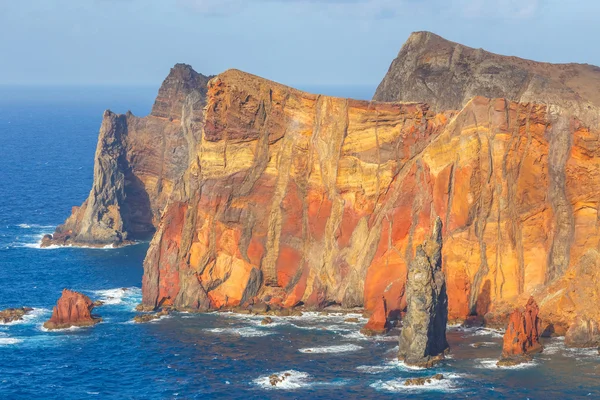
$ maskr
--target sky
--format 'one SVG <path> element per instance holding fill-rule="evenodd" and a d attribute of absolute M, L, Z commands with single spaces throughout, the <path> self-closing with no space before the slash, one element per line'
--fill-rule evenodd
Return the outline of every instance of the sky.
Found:
<path fill-rule="evenodd" d="M 27 85 L 158 85 L 176 62 L 190 63 L 199 73 L 216 74 L 230 68 L 236 68 L 293 86 L 320 85 L 377 85 L 411 32 L 425 30 L 434 32 L 450 40 L 498 53 L 551 62 L 576 62 L 600 65 L 600 55 L 598 51 L 600 0 L 223 0 L 0 0 L 0 84 Z"/>

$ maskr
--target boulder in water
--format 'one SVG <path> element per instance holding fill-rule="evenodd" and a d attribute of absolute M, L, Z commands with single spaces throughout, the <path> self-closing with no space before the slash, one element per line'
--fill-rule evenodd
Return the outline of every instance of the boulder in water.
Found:
<path fill-rule="evenodd" d="M 497 365 L 500 366 L 508 366 L 531 361 L 531 354 L 541 352 L 543 348 L 539 341 L 541 334 L 541 321 L 538 316 L 539 312 L 539 308 L 532 296 L 528 301 L 524 309 L 516 308 L 510 316 L 507 328 L 504 336 L 502 357 Z"/>
<path fill-rule="evenodd" d="M 10 308 L 0 311 L 0 323 L 8 323 L 17 321 L 22 320 L 24 316 L 34 309 L 27 307 L 23 307 L 19 308 Z"/>
<path fill-rule="evenodd" d="M 78 292 L 67 289 L 64 289 L 61 296 L 53 310 L 51 318 L 44 323 L 44 327 L 49 330 L 60 329 L 64 329 L 75 326 L 92 326 L 102 321 L 102 319 L 91 314 L 94 304 L 91 299 L 87 296 Z"/>

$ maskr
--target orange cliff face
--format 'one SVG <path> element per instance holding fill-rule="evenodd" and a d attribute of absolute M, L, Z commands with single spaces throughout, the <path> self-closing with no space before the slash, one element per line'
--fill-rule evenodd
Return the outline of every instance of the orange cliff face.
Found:
<path fill-rule="evenodd" d="M 429 235 L 436 215 L 444 222 L 443 268 L 447 278 L 450 319 L 461 320 L 472 314 L 481 315 L 521 303 L 532 293 L 540 295 L 541 315 L 553 316 L 545 307 L 555 293 L 547 291 L 579 265 L 600 242 L 597 227 L 598 210 L 598 131 L 590 131 L 575 119 L 558 114 L 551 107 L 475 97 L 459 112 L 431 113 L 425 104 L 367 102 L 311 95 L 238 71 L 228 71 L 213 79 L 208 86 L 204 119 L 190 164 L 164 212 L 144 264 L 143 303 L 150 308 L 165 305 L 197 310 L 235 306 L 256 300 L 318 308 L 335 302 L 347 307 L 363 306 L 372 311 L 385 296 L 388 312 L 398 314 L 405 305 L 404 292 L 407 266 L 414 255 L 414 247 Z"/>

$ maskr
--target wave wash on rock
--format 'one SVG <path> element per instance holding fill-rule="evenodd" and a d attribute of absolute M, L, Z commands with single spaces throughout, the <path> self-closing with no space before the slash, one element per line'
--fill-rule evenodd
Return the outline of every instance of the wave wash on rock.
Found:
<path fill-rule="evenodd" d="M 589 306 L 599 280 L 589 281 L 600 263 L 598 222 L 600 175 L 600 133 L 595 124 L 585 124 L 576 118 L 578 107 L 476 97 L 460 104 L 459 110 L 434 112 L 424 103 L 388 103 L 361 101 L 308 94 L 234 69 L 209 80 L 186 66 L 176 66 L 167 78 L 151 115 L 142 119 L 125 115 L 105 123 L 111 135 L 101 134 L 96 160 L 95 184 L 88 200 L 57 233 L 59 239 L 73 244 L 104 241 L 127 240 L 156 229 L 144 266 L 143 303 L 148 308 L 164 306 L 195 310 L 216 309 L 256 301 L 291 307 L 301 303 L 316 309 L 335 302 L 346 307 L 362 306 L 371 311 L 385 300 L 388 315 L 399 315 L 406 305 L 405 286 L 408 266 L 415 256 L 415 246 L 427 239 L 435 215 L 443 220 L 443 254 L 450 320 L 511 310 L 535 294 L 543 321 L 556 333 L 565 332 L 579 314 L 600 322 L 600 310 Z M 417 56 L 415 68 L 444 58 L 448 53 L 438 40 L 410 40 L 424 47 L 424 57 Z M 407 94 L 418 102 L 421 91 L 407 89 Z M 592 79 L 593 69 L 583 67 L 587 79 Z M 473 74 L 489 73 L 474 68 Z"/>

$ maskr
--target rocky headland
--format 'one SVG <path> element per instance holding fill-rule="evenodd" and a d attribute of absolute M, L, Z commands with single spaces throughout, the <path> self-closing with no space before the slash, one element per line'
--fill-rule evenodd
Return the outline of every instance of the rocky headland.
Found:
<path fill-rule="evenodd" d="M 570 330 L 576 340 L 593 343 L 576 327 L 596 327 L 600 317 L 597 306 L 600 232 L 598 226 L 600 203 L 600 133 L 598 122 L 600 68 L 576 64 L 554 65 L 495 55 L 449 42 L 435 35 L 424 32 L 412 34 L 375 95 L 375 101 L 361 101 L 310 94 L 233 69 L 209 78 L 180 63 L 174 67 L 161 88 L 151 114 L 144 118 L 105 112 L 95 159 L 94 181 L 90 196 L 45 243 L 92 246 L 121 245 L 153 234 L 144 266 L 143 301 L 144 310 L 167 308 L 191 311 L 244 308 L 261 303 L 278 310 L 299 306 L 311 311 L 336 304 L 344 308 L 363 307 L 372 314 L 375 330 L 385 331 L 390 320 L 398 319 L 407 309 L 409 266 L 421 257 L 416 246 L 427 239 L 439 214 L 444 244 L 442 251 L 449 320 L 461 322 L 475 317 L 504 325 L 511 311 L 533 295 L 540 306 L 543 333 L 561 335 Z"/>
<path fill-rule="evenodd" d="M 64 329 L 72 327 L 79 327 L 92 326 L 102 321 L 100 317 L 95 316 L 91 314 L 94 304 L 88 296 L 68 289 L 64 289 L 61 296 L 53 310 L 51 318 L 42 325 L 49 330 Z"/>

